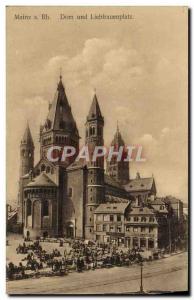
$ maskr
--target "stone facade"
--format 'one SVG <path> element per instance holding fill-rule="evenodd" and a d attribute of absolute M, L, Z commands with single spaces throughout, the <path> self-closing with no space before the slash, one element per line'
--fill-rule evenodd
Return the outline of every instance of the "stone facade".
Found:
<path fill-rule="evenodd" d="M 141 178 L 139 173 L 135 179 L 129 178 L 129 162 L 117 162 L 114 157 L 107 165 L 107 171 L 104 170 L 104 158 L 102 157 L 95 161 L 88 162 L 83 159 L 77 162 L 74 157 L 64 162 L 61 159 L 61 152 L 55 153 L 60 159 L 50 162 L 47 157 L 47 150 L 52 146 L 64 147 L 73 145 L 76 149 L 76 155 L 79 148 L 79 133 L 71 111 L 62 81 L 61 75 L 54 100 L 49 106 L 49 111 L 45 123 L 40 129 L 40 159 L 34 167 L 34 145 L 28 124 L 20 145 L 20 157 L 21 161 L 18 200 L 18 223 L 22 226 L 24 236 L 34 238 L 38 236 L 63 236 L 69 238 L 75 238 L 94 239 L 100 242 L 111 242 L 124 244 L 130 248 L 135 246 L 142 247 L 147 249 L 161 247 L 170 240 L 165 233 L 169 227 L 168 218 L 168 211 L 164 210 L 171 204 L 162 202 L 165 209 L 161 211 L 157 204 L 155 182 L 153 176 L 148 178 Z M 94 95 L 85 125 L 85 143 L 89 148 L 90 155 L 94 153 L 95 146 L 104 146 L 104 121 L 96 95 Z M 111 144 L 116 152 L 120 146 L 126 147 L 118 127 Z M 182 207 L 172 202 L 171 207 L 179 217 Z"/>

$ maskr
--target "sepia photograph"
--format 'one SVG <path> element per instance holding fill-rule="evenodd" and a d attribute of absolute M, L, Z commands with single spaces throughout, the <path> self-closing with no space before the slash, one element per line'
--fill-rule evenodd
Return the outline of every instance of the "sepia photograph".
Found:
<path fill-rule="evenodd" d="M 188 55 L 189 9 L 184 6 L 23 6 L 6 6 L 6 13 L 6 291 L 8 295 L 168 295 L 189 295 L 189 187 L 188 148 L 189 138 Z"/>

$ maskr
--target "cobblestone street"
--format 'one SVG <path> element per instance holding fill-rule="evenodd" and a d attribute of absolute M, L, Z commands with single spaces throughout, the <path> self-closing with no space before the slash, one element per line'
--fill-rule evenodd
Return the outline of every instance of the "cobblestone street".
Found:
<path fill-rule="evenodd" d="M 134 293 L 139 291 L 140 283 L 140 270 L 139 266 L 135 265 L 128 268 L 124 267 L 117 267 L 109 269 L 102 269 L 80 273 L 71 273 L 67 276 L 63 277 L 56 277 L 48 278 L 44 277 L 37 279 L 30 279 L 15 281 L 11 281 L 7 283 L 7 292 L 10 294 L 50 294 L 54 293 L 59 294 L 90 294 L 94 293 L 98 294 L 123 293 Z M 143 275 L 143 284 L 145 292 L 158 292 L 187 291 L 187 253 L 180 253 L 182 254 L 177 254 L 164 259 L 144 264 Z"/>

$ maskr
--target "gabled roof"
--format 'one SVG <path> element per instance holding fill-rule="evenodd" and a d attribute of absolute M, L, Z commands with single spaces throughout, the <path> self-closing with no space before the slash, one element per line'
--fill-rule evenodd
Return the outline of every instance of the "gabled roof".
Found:
<path fill-rule="evenodd" d="M 87 117 L 87 120 L 98 119 L 104 120 L 103 119 L 100 108 L 97 98 L 96 94 L 94 94 L 93 100 L 90 108 L 89 113 Z"/>
<path fill-rule="evenodd" d="M 28 122 L 27 123 L 27 124 L 23 137 L 21 141 L 21 143 L 27 144 L 33 147 L 34 149 L 34 145 L 31 133 Z"/>
<path fill-rule="evenodd" d="M 149 204 L 153 207 L 154 211 L 156 211 L 160 213 L 166 213 L 164 214 L 168 213 L 168 210 L 167 210 L 165 202 L 160 198 L 156 198 L 155 200 L 149 202 Z M 161 208 L 162 205 L 162 210 Z"/>
<path fill-rule="evenodd" d="M 51 130 L 61 130 L 74 133 L 78 135 L 78 131 L 75 120 L 74 119 L 72 113 L 71 108 L 68 102 L 64 87 L 62 81 L 62 76 L 60 76 L 60 80 L 58 84 L 57 90 L 53 101 L 51 105 L 50 106 L 48 115 L 45 124 L 43 128 L 43 132 L 45 132 Z"/>
<path fill-rule="evenodd" d="M 124 187 L 126 190 L 126 191 L 130 192 L 141 191 L 145 191 L 145 190 L 147 191 L 152 189 L 153 184 L 155 184 L 154 182 L 154 178 L 152 177 L 148 178 L 139 178 L 138 180 L 138 178 L 130 180 L 128 184 L 124 185 Z"/>
<path fill-rule="evenodd" d="M 128 207 L 129 203 L 108 203 L 106 204 L 100 204 L 95 211 L 95 213 L 120 213 L 124 214 L 126 208 Z"/>
<path fill-rule="evenodd" d="M 123 197 L 118 197 L 110 195 L 105 195 L 105 199 L 106 203 L 112 203 L 110 202 L 115 203 L 130 203 L 130 200 L 132 199 L 121 198 Z"/>
<path fill-rule="evenodd" d="M 165 205 L 165 202 L 160 198 L 156 198 L 156 199 L 149 202 L 151 205 Z"/>
<path fill-rule="evenodd" d="M 53 168 L 55 169 L 56 167 L 53 163 L 44 157 L 42 158 L 41 158 L 35 166 L 34 169 L 38 168 L 39 166 L 40 165 L 45 164 L 47 166 L 48 165 Z"/>
<path fill-rule="evenodd" d="M 153 210 L 147 207 L 132 207 L 130 213 L 128 214 L 133 215 L 154 215 L 154 214 Z"/>
<path fill-rule="evenodd" d="M 27 186 L 28 187 L 34 187 L 38 186 L 45 187 L 55 187 L 57 186 L 43 171 L 39 176 L 35 177 Z"/>

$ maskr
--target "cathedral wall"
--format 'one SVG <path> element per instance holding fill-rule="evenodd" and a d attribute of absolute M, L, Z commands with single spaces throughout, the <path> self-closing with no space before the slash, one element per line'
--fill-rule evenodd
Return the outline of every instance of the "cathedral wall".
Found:
<path fill-rule="evenodd" d="M 75 237 L 82 238 L 84 237 L 84 217 L 85 213 L 84 211 L 86 192 L 86 186 L 84 183 L 86 179 L 86 175 L 84 170 L 82 169 L 78 169 L 76 170 L 72 170 L 68 171 L 67 176 L 67 194 L 65 199 L 64 200 L 64 220 L 63 225 L 64 229 L 64 233 L 67 237 L 69 235 L 68 230 L 68 229 L 70 225 L 73 229 L 73 233 Z"/>
<path fill-rule="evenodd" d="M 32 188 L 25 190 L 24 214 L 24 235 L 25 237 L 29 236 L 31 238 L 36 238 L 42 236 L 50 236 L 50 237 L 58 235 L 58 225 L 57 196 L 56 192 L 52 189 L 38 188 Z"/>

